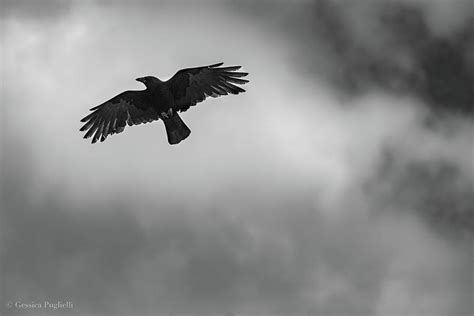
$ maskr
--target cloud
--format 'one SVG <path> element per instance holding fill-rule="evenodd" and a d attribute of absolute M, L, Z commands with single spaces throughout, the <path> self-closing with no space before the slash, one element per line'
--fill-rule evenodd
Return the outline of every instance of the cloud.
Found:
<path fill-rule="evenodd" d="M 474 53 L 470 44 L 474 35 L 473 1 L 458 1 L 453 4 L 442 1 L 411 1 L 397 0 L 353 2 L 341 0 L 302 1 L 299 6 L 293 4 L 276 2 L 273 6 L 262 6 L 238 5 L 242 12 L 265 20 L 281 32 L 287 34 L 290 43 L 295 46 L 295 55 L 303 73 L 311 72 L 315 76 L 325 79 L 342 92 L 352 94 L 363 94 L 367 92 L 382 89 L 389 92 L 416 95 L 438 114 L 455 113 L 472 117 L 474 97 L 471 87 L 474 83 L 474 76 L 471 57 Z M 290 23 L 296 19 L 300 23 Z"/>
<path fill-rule="evenodd" d="M 2 142 L 2 270 L 7 299 L 30 302 L 48 299 L 71 300 L 80 314 L 277 315 L 387 315 L 391 314 L 468 315 L 472 312 L 471 246 L 473 229 L 472 192 L 474 173 L 470 157 L 473 131 L 471 119 L 461 116 L 433 117 L 437 97 L 415 85 L 413 94 L 402 78 L 426 81 L 415 51 L 415 33 L 427 37 L 430 44 L 434 31 L 422 6 L 393 2 L 392 9 L 318 1 L 311 12 L 302 3 L 272 16 L 275 20 L 258 19 L 214 3 L 198 11 L 194 7 L 143 3 L 134 7 L 126 4 L 74 6 L 67 21 L 59 19 L 39 28 L 10 19 L 5 21 L 6 65 L 1 76 L 10 78 L 4 88 L 5 133 Z M 89 107 L 119 91 L 132 88 L 134 77 L 151 72 L 164 79 L 178 68 L 221 61 L 243 64 L 251 79 L 246 95 L 207 101 L 183 116 L 194 132 L 183 146 L 168 147 L 162 126 L 158 124 L 135 127 L 94 147 L 81 140 L 79 119 Z M 384 10 L 405 21 L 375 29 L 383 35 L 379 41 L 370 36 L 377 19 Z M 450 41 L 466 24 L 447 24 L 435 34 Z M 363 70 L 371 64 L 384 70 L 356 72 L 345 84 L 339 70 L 348 75 L 350 67 Z M 345 15 L 358 11 L 368 24 L 360 25 Z M 313 23 L 321 26 L 338 25 L 342 27 L 304 30 Z M 296 21 L 294 12 L 309 12 Z M 270 7 L 258 2 L 258 6 L 274 14 Z M 311 18 L 318 11 L 320 22 Z M 445 78 L 445 72 L 431 77 Z M 467 91 L 459 85 L 460 96 Z"/>
<path fill-rule="evenodd" d="M 66 16 L 70 13 L 73 3 L 72 1 L 50 0 L 40 2 L 25 0 L 6 0 L 1 2 L 2 13 L 0 17 L 19 20 L 34 20 L 38 23 Z"/>
<path fill-rule="evenodd" d="M 399 1 L 405 5 L 413 5 L 422 10 L 426 21 L 430 29 L 435 36 L 444 37 L 449 37 L 458 32 L 462 31 L 471 24 L 474 16 L 472 9 L 474 8 L 472 1 L 466 0 L 457 1 L 454 5 L 450 5 L 446 2 L 441 0 L 430 1 L 426 0 L 416 0 L 414 1 Z"/>

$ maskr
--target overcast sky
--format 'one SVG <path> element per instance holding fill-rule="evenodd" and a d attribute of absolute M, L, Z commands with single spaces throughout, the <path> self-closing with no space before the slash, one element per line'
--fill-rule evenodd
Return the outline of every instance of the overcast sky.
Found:
<path fill-rule="evenodd" d="M 353 1 L 334 0 L 278 1 L 23 1 L 1 0 L 1 207 L 1 303 L 4 315 L 259 315 L 461 316 L 473 314 L 474 167 L 472 161 L 474 141 L 474 2 L 433 0 Z M 131 127 L 95 146 L 82 139 L 79 120 L 94 106 L 125 90 L 142 88 L 135 78 L 150 75 L 166 80 L 179 69 L 222 62 L 228 65 L 242 65 L 248 75 L 247 93 L 207 100 L 181 115 L 193 134 L 177 146 L 169 146 L 162 122 Z M 74 308 L 57 310 L 5 307 L 6 302 L 39 303 L 46 301 L 72 301 Z"/>

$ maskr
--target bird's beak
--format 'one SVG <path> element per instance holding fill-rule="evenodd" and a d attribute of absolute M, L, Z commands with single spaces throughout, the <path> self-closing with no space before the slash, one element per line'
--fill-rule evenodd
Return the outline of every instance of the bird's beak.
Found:
<path fill-rule="evenodd" d="M 141 77 L 139 78 L 137 78 L 136 81 L 143 82 L 143 78 Z"/>

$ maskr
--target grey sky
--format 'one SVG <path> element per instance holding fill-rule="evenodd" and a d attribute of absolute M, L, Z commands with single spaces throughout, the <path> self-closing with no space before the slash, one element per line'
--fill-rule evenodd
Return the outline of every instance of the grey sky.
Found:
<path fill-rule="evenodd" d="M 384 1 L 386 8 L 367 0 L 351 5 L 349 1 L 239 2 L 233 1 L 115 2 L 2 1 L 2 88 L 1 205 L 2 239 L 1 301 L 4 315 L 40 314 L 51 315 L 325 315 L 472 315 L 473 278 L 472 256 L 474 176 L 473 155 L 472 92 L 465 88 L 473 82 L 472 45 L 466 44 L 473 35 L 472 1 L 460 1 L 448 9 L 443 1 Z M 79 120 L 89 109 L 123 90 L 141 88 L 134 78 L 150 74 L 166 80 L 181 68 L 222 62 L 241 65 L 250 73 L 246 94 L 208 100 L 182 115 L 193 132 L 180 146 L 169 146 L 160 122 L 130 128 L 95 146 L 81 138 Z M 38 302 L 46 300 L 73 301 L 73 311 L 29 310 L 3 307 L 7 301 Z M 436 94 L 448 71 L 458 67 L 464 71 L 445 82 L 443 94 Z M 429 71 L 445 58 L 457 61 L 438 71 Z M 446 47 L 442 55 L 430 56 L 425 47 Z M 423 48 L 408 35 L 417 31 L 423 39 Z M 381 15 L 396 19 L 379 26 Z"/>

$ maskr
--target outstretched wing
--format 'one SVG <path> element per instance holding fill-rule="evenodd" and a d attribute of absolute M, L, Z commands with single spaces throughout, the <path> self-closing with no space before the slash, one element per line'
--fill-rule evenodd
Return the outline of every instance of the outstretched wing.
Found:
<path fill-rule="evenodd" d="M 208 97 L 216 97 L 230 93 L 237 94 L 246 91 L 237 85 L 246 84 L 248 80 L 238 78 L 245 77 L 248 73 L 235 71 L 241 68 L 241 66 L 220 67 L 224 63 L 212 64 L 214 65 L 179 70 L 172 78 L 165 82 L 172 94 L 174 99 L 173 109 L 180 111 L 186 111 L 190 107 L 204 100 Z"/>
<path fill-rule="evenodd" d="M 98 106 L 90 109 L 93 112 L 80 120 L 85 123 L 80 130 L 87 131 L 83 138 L 89 138 L 94 134 L 92 141 L 94 144 L 97 140 L 104 141 L 108 135 L 122 132 L 127 124 L 130 126 L 154 121 L 159 119 L 158 113 L 152 107 L 147 94 L 143 91 L 126 91 L 120 94 Z"/>

